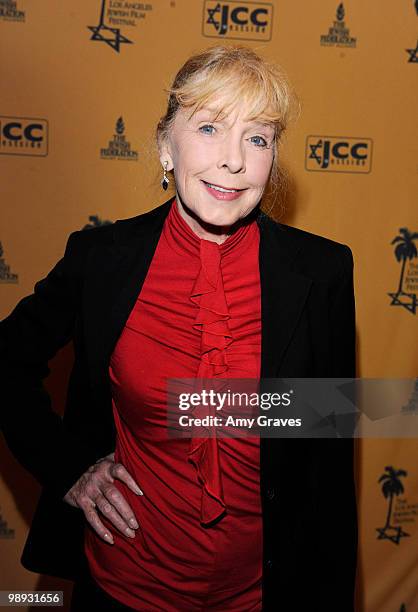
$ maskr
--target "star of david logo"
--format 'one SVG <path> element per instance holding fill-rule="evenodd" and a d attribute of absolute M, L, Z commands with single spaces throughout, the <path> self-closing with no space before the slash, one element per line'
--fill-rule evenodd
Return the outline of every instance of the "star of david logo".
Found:
<path fill-rule="evenodd" d="M 322 148 L 323 143 L 322 140 L 319 140 L 318 143 L 311 145 L 310 143 L 309 147 L 311 152 L 309 157 L 311 158 L 309 159 L 314 159 L 317 161 L 318 165 L 321 165 L 322 160 L 322 156 L 317 154 L 317 150 Z"/>
<path fill-rule="evenodd" d="M 390 305 L 401 306 L 409 310 L 412 314 L 416 314 L 418 302 L 417 295 L 413 293 L 409 293 L 401 291 L 403 292 L 389 293 L 388 294 L 392 299 Z"/>
<path fill-rule="evenodd" d="M 220 12 L 220 4 L 218 3 L 215 8 L 211 9 L 208 8 L 208 15 L 207 24 L 215 26 L 216 30 L 219 30 L 220 23 L 219 22 L 215 20 L 215 14 L 219 12 Z"/>
<path fill-rule="evenodd" d="M 107 44 L 113 49 L 118 52 L 120 52 L 120 47 L 121 43 L 125 43 L 132 44 L 132 42 L 120 33 L 120 28 L 115 28 L 109 27 L 103 24 L 100 24 L 96 26 L 87 26 L 93 33 L 90 40 L 99 41 L 105 42 Z"/>
<path fill-rule="evenodd" d="M 396 527 L 392 526 L 381 528 L 375 528 L 378 533 L 377 539 L 386 539 L 391 541 L 396 544 L 400 544 L 399 543 L 402 537 L 408 537 L 411 535 L 403 530 L 401 526 Z"/>
<path fill-rule="evenodd" d="M 410 56 L 408 60 L 408 63 L 418 63 L 418 40 L 415 48 L 413 49 L 406 49 L 407 52 Z"/>

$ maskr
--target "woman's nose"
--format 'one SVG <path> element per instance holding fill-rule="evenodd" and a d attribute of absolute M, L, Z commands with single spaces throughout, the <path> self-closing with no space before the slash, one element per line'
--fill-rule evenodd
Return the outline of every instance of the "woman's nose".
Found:
<path fill-rule="evenodd" d="M 245 156 L 242 142 L 240 140 L 232 138 L 226 138 L 220 150 L 218 165 L 218 168 L 227 167 L 231 173 L 238 173 L 245 172 Z"/>

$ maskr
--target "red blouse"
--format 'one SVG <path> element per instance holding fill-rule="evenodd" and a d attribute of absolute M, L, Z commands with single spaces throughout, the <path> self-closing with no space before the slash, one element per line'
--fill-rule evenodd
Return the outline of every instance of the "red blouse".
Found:
<path fill-rule="evenodd" d="M 258 257 L 259 231 L 255 220 L 242 225 L 221 244 L 199 238 L 180 215 L 174 198 L 147 275 L 111 357 L 109 369 L 112 388 L 112 402 L 117 435 L 115 459 L 126 467 L 145 494 L 138 497 L 119 479 L 113 482 L 129 503 L 140 526 L 134 539 L 123 535 L 101 514 L 101 520 L 114 537 L 114 545 L 107 544 L 87 525 L 85 535 L 85 550 L 92 575 L 101 588 L 114 598 L 136 610 L 169 612 L 210 610 L 261 611 L 262 543 L 262 523 L 259 476 L 259 438 L 168 438 L 167 431 L 166 378 L 260 378 L 261 306 Z"/>

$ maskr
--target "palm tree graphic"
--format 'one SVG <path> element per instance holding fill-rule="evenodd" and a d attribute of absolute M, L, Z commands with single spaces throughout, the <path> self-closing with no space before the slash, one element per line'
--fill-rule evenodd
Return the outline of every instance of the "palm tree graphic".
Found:
<path fill-rule="evenodd" d="M 397 526 L 391 525 L 391 519 L 393 499 L 394 497 L 404 493 L 404 488 L 400 478 L 407 476 L 407 472 L 404 470 L 396 470 L 391 466 L 386 466 L 385 469 L 386 472 L 379 478 L 378 483 L 383 482 L 382 487 L 382 493 L 387 500 L 389 497 L 389 506 L 385 526 L 382 528 L 376 528 L 379 534 L 377 539 L 387 539 L 399 545 L 400 538 L 411 535 L 402 530 L 402 526 Z"/>
<path fill-rule="evenodd" d="M 403 306 L 412 313 L 415 314 L 417 307 L 417 297 L 416 293 L 408 293 L 403 290 L 404 274 L 407 260 L 411 260 L 418 257 L 417 247 L 414 241 L 418 239 L 418 233 L 416 232 L 411 233 L 407 228 L 400 228 L 399 230 L 400 234 L 395 237 L 391 242 L 391 244 L 395 244 L 394 254 L 398 262 L 402 262 L 401 272 L 398 289 L 395 293 L 388 293 L 388 295 L 392 297 L 391 305 Z"/>

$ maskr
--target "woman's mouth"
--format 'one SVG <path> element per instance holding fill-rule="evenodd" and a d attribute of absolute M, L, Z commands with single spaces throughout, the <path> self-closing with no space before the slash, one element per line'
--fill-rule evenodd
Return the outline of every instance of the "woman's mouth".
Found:
<path fill-rule="evenodd" d="M 233 200 L 238 198 L 246 189 L 240 189 L 227 187 L 214 184 L 201 180 L 204 184 L 207 191 L 214 197 L 219 200 Z"/>

